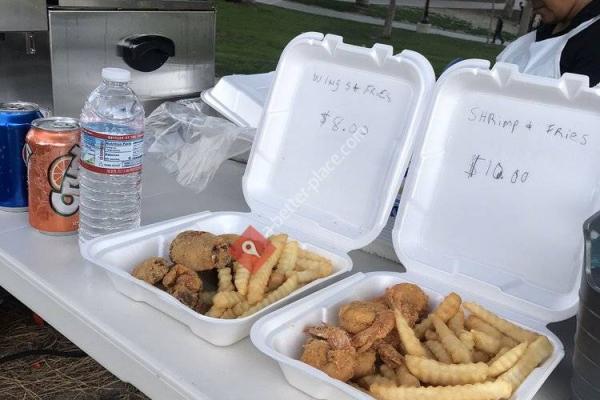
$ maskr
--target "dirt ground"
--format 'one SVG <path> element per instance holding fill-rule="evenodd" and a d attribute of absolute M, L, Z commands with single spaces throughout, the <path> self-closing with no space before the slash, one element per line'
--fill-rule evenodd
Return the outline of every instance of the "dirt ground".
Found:
<path fill-rule="evenodd" d="M 52 327 L 37 318 L 33 318 L 33 313 L 26 307 L 0 288 L 0 399 L 5 400 L 144 400 L 149 399 L 131 385 L 121 381 L 84 353 Z"/>

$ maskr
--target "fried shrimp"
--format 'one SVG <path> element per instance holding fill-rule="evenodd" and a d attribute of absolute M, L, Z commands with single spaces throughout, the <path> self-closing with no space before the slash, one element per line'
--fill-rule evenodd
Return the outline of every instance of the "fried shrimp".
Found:
<path fill-rule="evenodd" d="M 428 306 L 429 298 L 419 286 L 409 283 L 401 283 L 388 288 L 385 293 L 386 300 L 390 308 L 395 308 L 401 311 L 407 321 L 412 328 L 418 320 L 418 319 L 426 315 L 428 310 Z"/>
<path fill-rule="evenodd" d="M 357 353 L 356 360 L 356 364 L 354 370 L 354 374 L 353 378 L 359 378 L 370 375 L 374 374 L 375 372 L 376 353 L 374 350 L 370 350 L 361 353 Z"/>
<path fill-rule="evenodd" d="M 341 327 L 350 333 L 354 334 L 363 331 L 372 325 L 378 312 L 388 309 L 384 304 L 365 301 L 355 301 L 341 306 L 341 307 L 338 313 L 339 321 Z"/>
<path fill-rule="evenodd" d="M 380 357 L 383 363 L 394 369 L 398 368 L 404 364 L 404 358 L 392 345 L 382 342 L 377 345 L 377 353 Z"/>
<path fill-rule="evenodd" d="M 395 319 L 394 314 L 389 308 L 376 312 L 376 316 L 372 324 L 367 328 L 354 335 L 352 339 L 352 345 L 360 352 L 369 350 L 375 342 L 386 337 L 395 327 Z"/>
<path fill-rule="evenodd" d="M 301 358 L 302 361 L 312 366 L 321 370 L 327 374 L 332 378 L 347 381 L 353 378 L 357 364 L 357 354 L 350 341 L 350 337 L 346 331 L 337 327 L 323 325 L 308 328 L 304 331 L 320 339 L 311 339 L 305 344 Z"/>

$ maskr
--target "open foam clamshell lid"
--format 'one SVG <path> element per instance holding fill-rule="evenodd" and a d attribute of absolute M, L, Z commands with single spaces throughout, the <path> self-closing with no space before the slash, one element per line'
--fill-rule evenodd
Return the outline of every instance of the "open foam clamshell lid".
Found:
<path fill-rule="evenodd" d="M 345 252 L 365 246 L 376 238 L 386 223 L 410 159 L 413 146 L 435 82 L 434 70 L 424 56 L 409 50 L 394 56 L 392 47 L 378 44 L 368 48 L 345 44 L 340 36 L 305 33 L 292 40 L 283 51 L 264 109 L 243 181 L 244 196 L 253 213 L 276 225 L 285 225 L 285 230 L 298 239 Z"/>
<path fill-rule="evenodd" d="M 256 128 L 260 120 L 263 106 L 274 76 L 274 71 L 269 73 L 246 75 L 231 75 L 222 77 L 213 88 L 206 90 L 201 93 L 202 100 L 207 104 L 229 120 L 239 126 Z"/>
<path fill-rule="evenodd" d="M 396 252 L 409 274 L 450 282 L 464 294 L 475 293 L 490 302 L 519 312 L 544 323 L 566 319 L 576 313 L 583 258 L 582 225 L 587 218 L 600 208 L 600 133 L 600 89 L 590 88 L 587 77 L 568 74 L 557 80 L 521 74 L 515 65 L 498 63 L 490 70 L 489 61 L 471 60 L 454 66 L 439 79 L 432 99 L 424 132 L 419 138 L 404 189 L 393 235 Z"/>

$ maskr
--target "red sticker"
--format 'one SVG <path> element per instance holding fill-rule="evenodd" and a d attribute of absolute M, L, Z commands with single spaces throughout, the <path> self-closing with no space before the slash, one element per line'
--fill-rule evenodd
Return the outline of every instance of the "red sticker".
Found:
<path fill-rule="evenodd" d="M 275 246 L 272 245 L 271 242 L 253 227 L 249 226 L 235 243 L 234 242 L 230 248 L 230 253 L 235 260 L 241 265 L 247 269 L 252 273 L 254 273 L 260 269 L 268 258 L 272 255 L 275 250 Z"/>

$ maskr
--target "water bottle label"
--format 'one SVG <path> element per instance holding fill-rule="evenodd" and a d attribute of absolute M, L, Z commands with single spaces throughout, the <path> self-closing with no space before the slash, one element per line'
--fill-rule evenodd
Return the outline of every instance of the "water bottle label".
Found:
<path fill-rule="evenodd" d="M 142 168 L 143 146 L 143 133 L 139 133 L 122 135 L 112 135 L 104 133 L 100 133 L 86 129 L 82 129 L 81 166 L 93 172 L 105 174 L 127 174 L 140 171 Z"/>

